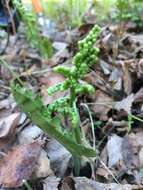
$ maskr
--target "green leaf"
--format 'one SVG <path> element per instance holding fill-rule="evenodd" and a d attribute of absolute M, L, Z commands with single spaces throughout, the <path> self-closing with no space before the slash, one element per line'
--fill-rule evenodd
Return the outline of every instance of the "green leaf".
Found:
<path fill-rule="evenodd" d="M 79 157 L 83 156 L 90 157 L 95 157 L 96 155 L 96 151 L 91 148 L 85 147 L 84 145 L 76 143 L 71 137 L 71 134 L 66 131 L 62 132 L 62 128 L 61 128 L 57 125 L 56 127 L 55 123 L 55 119 L 54 121 L 48 114 L 48 110 L 46 106 L 44 106 L 40 98 L 36 96 L 33 92 L 26 89 L 16 82 L 16 80 L 14 80 L 11 85 L 11 87 L 12 93 L 16 101 L 21 108 L 23 112 L 25 112 L 31 120 L 34 123 L 38 126 L 44 131 L 48 133 L 50 136 L 54 138 L 66 148 L 74 155 Z"/>

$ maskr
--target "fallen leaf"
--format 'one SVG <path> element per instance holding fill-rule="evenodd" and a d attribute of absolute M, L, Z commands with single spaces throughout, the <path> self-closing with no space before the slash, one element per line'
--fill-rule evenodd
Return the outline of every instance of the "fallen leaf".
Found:
<path fill-rule="evenodd" d="M 8 99 L 2 99 L 4 100 L 0 101 L 0 119 L 1 119 L 8 116 L 12 113 L 12 108 L 13 102 L 9 99 L 11 98 L 6 98 Z"/>
<path fill-rule="evenodd" d="M 75 186 L 72 190 L 76 189 L 74 190 L 142 190 L 143 188 L 143 186 L 141 185 L 135 185 L 125 184 L 109 183 L 108 184 L 95 181 L 92 180 L 85 177 L 76 177 L 72 178 L 73 177 L 67 177 L 72 179 L 70 180 L 74 182 L 71 182 L 75 184 Z M 59 188 L 58 189 L 61 180 L 60 179 L 60 178 L 53 177 L 49 177 L 44 180 L 44 190 L 58 190 Z M 68 189 L 59 189 L 62 190 L 70 190 Z"/>
<path fill-rule="evenodd" d="M 133 133 L 131 133 L 131 134 L 123 138 L 122 147 L 122 154 L 124 162 L 126 166 L 126 168 L 131 169 L 129 170 L 133 169 L 137 169 L 139 166 L 139 153 L 140 147 L 136 138 L 137 138 L 135 134 Z"/>
<path fill-rule="evenodd" d="M 101 167 L 99 167 L 96 172 L 96 175 L 103 177 L 105 178 L 103 179 L 109 180 L 110 175 L 109 171 L 106 170 L 108 169 Z"/>
<path fill-rule="evenodd" d="M 14 148 L 13 149 L 13 150 L 8 152 L 0 161 L 0 184 L 2 187 L 9 188 L 22 186 L 23 182 L 23 180 L 29 180 L 36 167 L 37 163 L 37 161 L 40 151 L 40 145 L 36 142 L 26 145 L 21 145 Z"/>
<path fill-rule="evenodd" d="M 134 98 L 134 103 L 139 103 L 143 102 L 143 87 L 141 88 L 140 89 L 135 95 Z"/>
<path fill-rule="evenodd" d="M 139 152 L 139 163 L 141 169 L 143 166 L 143 148 L 142 146 Z"/>
<path fill-rule="evenodd" d="M 123 138 L 120 137 L 115 134 L 113 135 L 109 138 L 109 139 L 107 143 L 107 147 L 108 159 L 108 164 L 109 168 L 115 166 L 119 163 L 119 161 L 123 160 L 122 151 L 122 146 Z"/>
<path fill-rule="evenodd" d="M 59 186 L 59 189 L 62 190 L 76 190 L 75 187 L 75 181 L 70 177 L 65 177 L 61 182 Z"/>
<path fill-rule="evenodd" d="M 92 94 L 92 102 L 94 102 L 91 107 L 94 112 L 98 115 L 101 120 L 108 120 L 108 118 L 107 114 L 112 107 L 112 102 L 113 102 L 111 98 L 103 92 L 99 90 L 97 90 L 93 96 Z"/>
<path fill-rule="evenodd" d="M 12 136 L 14 131 L 13 131 L 17 126 L 19 119 L 20 113 L 15 113 L 7 117 L 0 120 L 0 139 L 10 136 Z"/>
<path fill-rule="evenodd" d="M 11 114 L 11 115 L 0 120 L 0 149 L 3 151 L 7 151 L 11 146 L 15 138 L 16 133 L 16 129 L 19 123 L 20 115 L 20 113 L 13 113 L 15 114 Z"/>
<path fill-rule="evenodd" d="M 43 133 L 43 132 L 40 128 L 35 125 L 30 125 L 26 127 L 21 131 L 20 132 L 18 135 L 18 144 L 28 144 L 34 142 L 32 141 L 36 141 L 34 140 L 39 138 L 37 137 L 40 137 Z"/>
<path fill-rule="evenodd" d="M 76 190 L 141 190 L 143 187 L 142 185 L 133 185 L 125 184 L 125 185 L 113 183 L 106 184 L 97 182 L 86 178 L 84 177 L 76 177 L 78 178 L 74 178 L 75 182 L 75 184 Z"/>
<path fill-rule="evenodd" d="M 132 104 L 134 100 L 134 94 L 133 93 L 131 94 L 122 100 L 118 102 L 116 102 L 115 106 L 114 104 L 114 109 L 119 110 L 117 111 L 125 110 L 129 115 L 131 112 L 131 110 Z"/>
<path fill-rule="evenodd" d="M 109 75 L 111 71 L 111 65 L 110 65 L 106 62 L 104 60 L 100 59 L 100 66 L 102 69 L 105 75 Z"/>
<path fill-rule="evenodd" d="M 53 171 L 51 169 L 50 164 L 50 160 L 48 158 L 47 153 L 43 150 L 41 150 L 39 156 L 37 160 L 37 163 L 36 168 L 33 175 L 34 177 L 34 179 L 41 178 L 42 178 L 53 175 Z"/>
<path fill-rule="evenodd" d="M 67 169 L 69 166 L 71 158 L 71 154 L 60 144 L 55 140 L 54 139 L 50 139 L 50 140 L 47 144 L 47 148 L 46 152 L 48 153 L 49 158 L 51 162 L 52 169 L 53 169 L 57 176 L 61 177 L 64 176 L 67 170 Z"/>
<path fill-rule="evenodd" d="M 0 101 L 0 110 L 5 109 L 10 109 L 11 105 L 10 107 L 10 101 L 7 99 L 3 99 L 5 100 Z"/>
<path fill-rule="evenodd" d="M 66 50 L 66 48 L 68 44 L 63 42 L 56 42 L 56 40 L 53 44 L 53 46 L 56 50 L 61 51 L 63 51 L 65 48 Z"/>
<path fill-rule="evenodd" d="M 58 186 L 61 180 L 60 178 L 54 177 L 49 177 L 45 179 L 44 182 L 43 189 L 46 190 L 59 190 Z"/>
<path fill-rule="evenodd" d="M 117 68 L 113 68 L 109 78 L 109 81 L 113 83 L 113 89 L 116 90 L 121 91 L 122 87 L 122 74 L 123 76 L 121 69 Z"/>

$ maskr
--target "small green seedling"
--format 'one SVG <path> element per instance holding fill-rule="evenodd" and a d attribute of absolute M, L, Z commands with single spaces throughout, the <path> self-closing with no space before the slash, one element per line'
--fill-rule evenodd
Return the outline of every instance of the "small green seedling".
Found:
<path fill-rule="evenodd" d="M 79 48 L 79 52 L 75 56 L 73 60 L 73 66 L 69 68 L 64 66 L 58 66 L 54 68 L 54 71 L 61 74 L 66 78 L 64 82 L 51 87 L 48 89 L 48 93 L 51 95 L 59 91 L 68 91 L 70 92 L 69 96 L 64 97 L 56 100 L 46 107 L 42 102 L 41 98 L 33 93 L 32 91 L 28 90 L 24 87 L 16 80 L 13 81 L 11 87 L 13 95 L 16 101 L 23 111 L 29 116 L 32 121 L 51 136 L 61 143 L 64 147 L 68 149 L 75 158 L 79 158 L 83 156 L 88 157 L 95 157 L 96 153 L 95 148 L 91 148 L 91 146 L 84 143 L 81 131 L 79 125 L 80 121 L 78 109 L 76 104 L 77 96 L 83 93 L 94 93 L 94 87 L 89 84 L 80 82 L 83 77 L 90 71 L 90 67 L 97 62 L 99 50 L 97 47 L 94 47 L 96 40 L 100 33 L 100 27 L 94 26 L 85 39 L 78 42 Z M 69 121 L 70 128 L 69 126 L 68 129 L 63 129 L 61 121 L 63 116 L 65 118 Z M 75 159 L 77 163 L 80 160 Z"/>
<path fill-rule="evenodd" d="M 143 122 L 143 119 L 140 118 L 134 115 L 130 114 L 128 116 L 128 129 L 129 133 L 132 127 L 133 122 L 134 124 L 134 120 L 141 122 Z"/>

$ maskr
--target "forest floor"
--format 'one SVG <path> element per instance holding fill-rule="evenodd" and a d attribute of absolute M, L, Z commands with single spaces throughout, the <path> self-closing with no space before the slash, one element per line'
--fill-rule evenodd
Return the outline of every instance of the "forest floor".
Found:
<path fill-rule="evenodd" d="M 87 138 L 92 142 L 93 139 L 92 134 L 91 125 L 94 125 L 96 147 L 98 151 L 97 156 L 94 163 L 88 163 L 81 168 L 79 177 L 74 177 L 72 158 L 70 153 L 61 145 L 55 140 L 51 138 L 29 120 L 25 113 L 21 112 L 12 95 L 10 87 L 10 82 L 13 77 L 9 71 L 3 66 L 0 67 L 0 180 L 1 190 L 8 189 L 17 189 L 21 190 L 25 189 L 46 190 L 127 190 L 143 190 L 143 91 L 143 33 L 127 26 L 110 25 L 102 28 L 102 32 L 96 44 L 100 49 L 98 63 L 91 68 L 91 72 L 83 80 L 93 85 L 96 89 L 95 94 L 79 96 L 79 105 L 81 124 Z M 68 31 L 62 31 L 55 30 L 50 37 L 53 42 L 54 54 L 51 58 L 46 60 L 41 58 L 36 50 L 31 48 L 26 41 L 25 37 L 22 32 L 19 32 L 15 35 L 10 37 L 8 46 L 3 56 L 2 56 L 9 65 L 13 71 L 20 75 L 27 87 L 40 94 L 45 105 L 47 105 L 57 98 L 65 96 L 65 93 L 58 93 L 54 96 L 48 96 L 47 92 L 47 88 L 64 80 L 62 76 L 53 72 L 53 67 L 57 65 L 71 65 L 71 60 L 77 49 L 77 42 L 85 36 L 92 27 L 92 24 L 86 24 L 78 28 Z M 86 110 L 88 105 L 90 113 Z M 21 30 L 23 32 L 23 26 L 20 26 Z M 91 113 L 92 119 L 89 116 Z"/>

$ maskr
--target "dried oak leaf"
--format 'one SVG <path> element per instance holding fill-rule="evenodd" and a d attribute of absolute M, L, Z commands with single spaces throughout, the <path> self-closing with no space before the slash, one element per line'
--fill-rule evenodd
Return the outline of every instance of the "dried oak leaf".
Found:
<path fill-rule="evenodd" d="M 59 188 L 58 187 L 60 183 L 61 179 L 53 176 L 52 177 L 48 177 L 42 182 L 44 182 L 43 187 L 44 190 L 58 190 Z"/>
<path fill-rule="evenodd" d="M 0 139 L 3 138 L 7 137 L 12 135 L 14 129 L 12 128 L 16 128 L 15 127 L 18 123 L 20 114 L 19 113 L 15 113 L 5 118 L 0 120 Z"/>
<path fill-rule="evenodd" d="M 29 180 L 36 167 L 37 160 L 40 152 L 40 145 L 36 142 L 26 145 L 21 145 L 14 148 L 5 155 L 0 161 L 0 186 L 7 188 L 17 187 L 22 186 L 23 182 L 23 180 Z"/>
<path fill-rule="evenodd" d="M 119 111 L 123 110 L 127 112 L 129 115 L 131 112 L 131 110 L 132 104 L 134 100 L 134 94 L 133 93 L 131 94 L 122 100 L 118 102 L 117 101 L 114 107 L 115 109 Z"/>
<path fill-rule="evenodd" d="M 135 95 L 134 98 L 134 103 L 142 103 L 143 101 L 143 87 L 141 88 L 140 89 Z"/>
<path fill-rule="evenodd" d="M 143 186 L 141 185 L 136 185 L 124 184 L 108 183 L 109 184 L 102 183 L 95 181 L 92 180 L 85 177 L 77 177 L 71 178 L 73 177 L 68 177 L 68 181 L 71 181 L 74 185 L 72 186 L 72 190 L 76 189 L 77 190 L 139 190 L 143 189 Z M 59 188 L 60 182 L 60 178 L 53 177 L 49 177 L 44 180 L 44 190 L 58 190 Z M 60 190 L 71 190 L 71 188 L 66 188 L 69 186 L 65 186 L 65 188 L 62 187 Z"/>
<path fill-rule="evenodd" d="M 10 147 L 15 137 L 17 126 L 19 122 L 20 117 L 20 113 L 13 113 L 15 114 L 11 114 L 11 115 L 0 120 L 0 150 L 6 151 L 8 148 L 9 147 Z"/>
<path fill-rule="evenodd" d="M 71 163 L 71 155 L 69 151 L 67 150 L 59 143 L 54 139 L 50 139 L 48 143 L 47 144 L 47 148 L 46 152 L 48 153 L 49 158 L 51 162 L 52 169 L 53 169 L 55 174 L 57 175 L 55 176 L 59 176 L 61 177 L 65 176 L 67 170 Z"/>
<path fill-rule="evenodd" d="M 99 90 L 97 90 L 94 95 L 93 97 L 92 95 L 92 101 L 94 102 L 92 106 L 92 110 L 99 116 L 101 120 L 108 120 L 108 118 L 107 114 L 110 110 L 112 107 L 112 102 L 113 102 L 112 98 L 111 98 L 106 94 Z"/>
<path fill-rule="evenodd" d="M 131 169 L 135 169 L 139 168 L 140 163 L 139 162 L 139 154 L 140 146 L 139 142 L 135 133 L 130 133 L 129 135 L 124 137 L 123 139 L 122 146 L 122 154 L 124 162 L 127 168 Z"/>
<path fill-rule="evenodd" d="M 76 190 L 75 187 L 75 181 L 70 177 L 65 177 L 61 182 L 59 185 L 59 190 Z"/>
<path fill-rule="evenodd" d="M 107 147 L 108 159 L 108 165 L 110 168 L 116 165 L 121 160 L 123 160 L 122 154 L 121 149 L 122 151 L 122 143 L 123 139 L 115 134 L 113 135 L 109 138 L 109 139 L 107 143 Z"/>
<path fill-rule="evenodd" d="M 74 180 L 75 180 L 75 184 L 76 190 L 139 190 L 143 189 L 143 186 L 141 185 L 136 185 L 122 184 L 124 185 L 120 184 L 112 183 L 104 184 L 106 183 L 101 183 L 88 179 L 84 177 L 75 177 Z"/>

